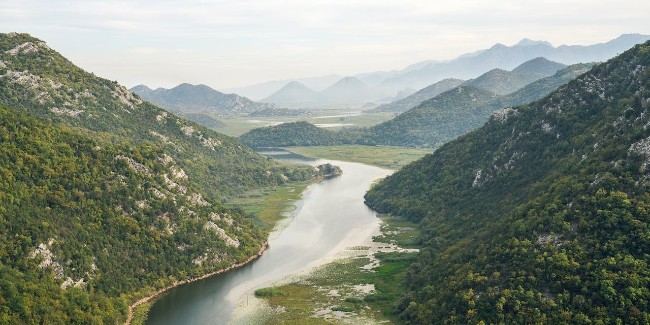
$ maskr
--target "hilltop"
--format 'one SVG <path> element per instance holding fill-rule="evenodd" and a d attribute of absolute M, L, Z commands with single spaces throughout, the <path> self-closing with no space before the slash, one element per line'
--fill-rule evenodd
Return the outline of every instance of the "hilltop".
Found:
<path fill-rule="evenodd" d="M 184 114 L 199 113 L 214 113 L 227 116 L 238 115 L 243 115 L 262 110 L 275 108 L 275 105 L 264 103 L 257 103 L 245 97 L 239 96 L 235 94 L 225 94 L 205 85 L 193 85 L 184 83 L 170 89 L 160 88 L 153 90 L 144 85 L 138 85 L 129 90 L 136 94 L 143 100 L 148 101 L 171 112 Z"/>
<path fill-rule="evenodd" d="M 267 102 L 278 104 L 303 104 L 312 102 L 317 100 L 317 93 L 303 84 L 297 81 L 291 81 L 285 85 L 280 89 L 266 98 L 262 99 L 262 101 Z"/>

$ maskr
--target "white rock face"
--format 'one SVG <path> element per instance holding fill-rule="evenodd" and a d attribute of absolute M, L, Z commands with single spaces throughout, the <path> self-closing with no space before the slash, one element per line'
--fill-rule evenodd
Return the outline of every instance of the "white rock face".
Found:
<path fill-rule="evenodd" d="M 650 137 L 643 139 L 632 144 L 628 150 L 628 152 L 635 152 L 640 154 L 646 157 L 646 161 L 650 161 Z"/>
<path fill-rule="evenodd" d="M 211 138 L 204 138 L 201 134 L 200 138 L 203 146 L 210 148 L 213 150 L 215 150 L 215 148 L 221 145 L 221 141 Z"/>
<path fill-rule="evenodd" d="M 84 112 L 84 110 L 74 110 L 65 108 L 61 108 L 53 107 L 49 109 L 51 110 L 50 111 L 58 115 L 64 115 L 72 117 L 76 117 L 80 114 Z"/>
<path fill-rule="evenodd" d="M 188 198 L 190 202 L 191 203 L 198 206 L 207 206 L 211 205 L 201 196 L 201 194 L 196 193 L 192 193 Z"/>
<path fill-rule="evenodd" d="M 166 184 L 168 189 L 171 190 L 175 189 L 179 192 L 183 194 L 187 194 L 187 188 L 184 186 L 177 183 L 171 179 L 169 178 L 167 174 L 164 174 L 163 176 L 165 184 Z"/>
<path fill-rule="evenodd" d="M 187 136 L 191 136 L 195 131 L 195 130 L 192 126 L 188 126 L 186 125 L 181 127 L 181 131 Z"/>
<path fill-rule="evenodd" d="M 51 247 L 54 242 L 54 239 L 50 238 L 47 244 L 43 243 L 39 244 L 30 255 L 30 258 L 42 257 L 42 261 L 38 264 L 41 269 L 52 268 L 54 272 L 57 279 L 62 279 L 64 276 L 64 272 L 63 268 L 60 263 L 54 260 L 56 259 L 54 255 L 51 251 Z"/>
<path fill-rule="evenodd" d="M 486 173 L 484 173 L 482 169 L 480 169 L 475 173 L 475 177 L 472 183 L 472 187 L 476 187 L 480 186 L 487 181 L 491 179 L 491 176 Z"/>
<path fill-rule="evenodd" d="M 133 159 L 129 157 L 122 155 L 118 155 L 114 158 L 117 160 L 122 160 L 126 161 L 130 168 L 131 168 L 136 172 L 146 174 L 150 174 L 151 172 L 148 167 L 143 164 L 137 162 Z"/>
<path fill-rule="evenodd" d="M 7 83 L 13 84 L 17 84 L 35 93 L 32 95 L 40 104 L 44 104 L 48 102 L 54 101 L 50 92 L 58 90 L 65 87 L 62 83 L 57 82 L 47 78 L 42 78 L 39 76 L 33 75 L 26 71 L 20 71 L 8 70 L 4 75 L 0 75 L 0 78 L 5 79 Z M 61 93 L 53 92 L 54 96 L 61 97 Z M 70 89 L 66 89 L 66 91 L 71 91 Z"/>
<path fill-rule="evenodd" d="M 78 100 L 84 98 L 92 99 L 96 99 L 96 96 L 91 93 L 88 89 L 84 89 L 84 91 L 80 92 L 75 94 L 75 99 Z"/>
<path fill-rule="evenodd" d="M 4 62 L 0 60 L 0 69 L 6 68 L 7 66 Z"/>
<path fill-rule="evenodd" d="M 124 86 L 118 85 L 111 93 L 113 97 L 119 101 L 122 104 L 128 107 L 133 110 L 139 105 L 143 103 L 140 99 L 136 97 L 129 91 Z"/>
<path fill-rule="evenodd" d="M 50 48 L 44 43 L 40 42 L 38 43 L 26 42 L 22 44 L 21 44 L 10 50 L 9 50 L 5 52 L 11 55 L 14 56 L 21 54 L 26 54 L 40 52 L 38 51 L 42 48 Z"/>
<path fill-rule="evenodd" d="M 556 234 L 543 234 L 538 236 L 537 243 L 541 245 L 549 245 L 560 246 L 564 243 L 559 239 L 562 237 Z"/>
<path fill-rule="evenodd" d="M 164 112 L 156 116 L 156 121 L 161 124 L 165 121 L 169 114 L 166 112 Z"/>
<path fill-rule="evenodd" d="M 218 225 L 211 221 L 207 221 L 205 225 L 204 224 L 204 229 L 209 230 L 215 231 L 218 235 L 226 244 L 227 245 L 233 247 L 239 247 L 240 243 L 237 239 L 232 238 L 221 228 Z"/>
<path fill-rule="evenodd" d="M 515 109 L 508 107 L 507 108 L 503 108 L 495 111 L 491 114 L 490 119 L 492 121 L 502 123 L 508 120 L 509 117 L 513 116 L 517 116 L 519 112 Z"/>
<path fill-rule="evenodd" d="M 56 261 L 56 256 L 52 253 L 51 248 L 54 243 L 55 242 L 53 238 L 49 238 L 48 243 L 40 243 L 32 252 L 29 257 L 33 259 L 38 257 L 42 258 L 39 264 L 40 269 L 51 268 L 53 271 L 56 279 L 65 279 L 61 285 L 61 289 L 65 289 L 70 286 L 79 287 L 83 286 L 85 283 L 84 277 L 76 281 L 69 276 L 65 276 L 63 267 L 60 263 Z"/>

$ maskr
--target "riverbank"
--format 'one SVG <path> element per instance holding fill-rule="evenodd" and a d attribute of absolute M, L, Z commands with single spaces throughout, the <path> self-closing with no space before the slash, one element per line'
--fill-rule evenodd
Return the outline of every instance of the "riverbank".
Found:
<path fill-rule="evenodd" d="M 134 317 L 134 310 L 139 306 L 143 304 L 148 303 L 171 289 L 186 284 L 198 281 L 212 277 L 244 266 L 263 255 L 264 251 L 268 248 L 268 241 L 262 245 L 257 253 L 246 260 L 242 262 L 234 264 L 226 268 L 222 269 L 197 277 L 184 280 L 178 281 L 151 294 L 138 300 L 129 306 L 129 310 L 127 316 L 126 325 L 131 325 Z"/>
<path fill-rule="evenodd" d="M 232 324 L 264 323 L 269 324 L 321 324 L 336 321 L 348 323 L 377 323 L 398 321 L 398 316 L 394 312 L 393 304 L 397 298 L 403 294 L 404 289 L 401 283 L 409 265 L 413 262 L 419 247 L 417 241 L 419 231 L 416 224 L 400 218 L 381 215 L 381 230 L 364 243 L 358 242 L 359 246 L 349 246 L 339 252 L 332 261 L 297 275 L 291 276 L 275 283 L 273 287 L 258 289 L 255 296 L 250 297 L 237 308 Z"/>
<path fill-rule="evenodd" d="M 370 230 L 379 229 L 379 220 L 374 212 L 363 203 L 363 195 L 375 180 L 389 175 L 391 171 L 368 165 L 338 161 L 331 161 L 343 170 L 342 176 L 327 179 L 322 182 L 309 186 L 299 201 L 294 203 L 294 209 L 287 219 L 280 222 L 269 238 L 269 249 L 258 260 L 243 268 L 213 278 L 176 288 L 155 301 L 149 312 L 147 322 L 152 324 L 167 325 L 183 323 L 225 325 L 231 318 L 238 305 L 251 297 L 256 289 L 272 285 L 278 281 L 331 260 L 341 250 L 352 245 L 356 246 L 371 240 L 376 233 Z M 323 161 L 310 159 L 305 161 L 313 165 L 325 163 Z M 301 158 L 291 154 L 289 158 L 295 161 Z"/>
<path fill-rule="evenodd" d="M 228 204 L 236 207 L 247 213 L 256 217 L 259 226 L 270 231 L 295 208 L 293 203 L 301 199 L 303 194 L 309 185 L 320 182 L 326 178 L 322 177 L 316 177 L 308 181 L 290 183 L 270 188 L 264 188 L 250 191 L 238 198 L 232 199 Z M 180 285 L 193 282 L 226 272 L 245 265 L 261 255 L 264 250 L 260 250 L 257 255 L 253 256 L 248 260 L 243 263 L 237 264 L 225 269 L 217 271 L 189 281 L 176 283 L 158 291 L 138 301 L 130 306 L 126 325 L 141 325 L 146 323 L 148 312 L 152 305 L 152 303 L 155 299 L 169 290 Z M 264 246 L 265 250 L 268 245 L 268 239 Z"/>

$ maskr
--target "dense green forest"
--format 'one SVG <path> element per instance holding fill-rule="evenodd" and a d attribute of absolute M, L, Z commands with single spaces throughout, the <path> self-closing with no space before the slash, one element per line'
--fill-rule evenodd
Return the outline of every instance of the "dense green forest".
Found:
<path fill-rule="evenodd" d="M 15 110 L 0 107 L 0 239 L 0 280 L 2 291 L 0 303 L 0 324 L 37 323 L 114 323 L 124 317 L 130 294 L 145 288 L 161 286 L 186 277 L 200 275 L 245 259 L 256 253 L 265 239 L 265 234 L 252 225 L 251 221 L 202 196 L 171 158 L 155 145 L 137 146 L 100 134 L 94 136 L 86 131 L 51 125 Z"/>
<path fill-rule="evenodd" d="M 594 68 L 541 100 L 528 105 L 496 111 L 483 127 L 444 145 L 435 152 L 411 164 L 374 186 L 366 195 L 367 204 L 378 211 L 421 220 L 423 250 L 407 276 L 408 292 L 398 304 L 402 319 L 408 323 L 493 324 L 501 323 L 650 324 L 650 197 L 649 193 L 650 126 L 650 45 L 648 41 Z"/>
<path fill-rule="evenodd" d="M 240 136 L 240 140 L 245 144 L 252 147 L 273 147 L 300 146 L 323 145 L 333 145 L 342 143 L 340 136 L 338 133 L 317 127 L 305 121 L 285 123 L 279 125 L 254 129 Z"/>
<path fill-rule="evenodd" d="M 347 144 L 382 145 L 435 148 L 463 134 L 481 126 L 496 109 L 525 104 L 544 97 L 557 88 L 589 70 L 594 64 L 576 64 L 557 71 L 553 76 L 539 79 L 510 94 L 499 96 L 485 89 L 463 85 L 447 91 L 416 106 L 392 119 L 369 128 L 356 128 L 346 129 L 336 132 L 318 128 L 305 122 L 293 123 L 264 128 L 255 129 L 241 136 L 242 141 L 252 146 L 301 146 Z M 504 82 L 490 78 L 493 83 L 500 84 Z"/>
<path fill-rule="evenodd" d="M 0 324 L 114 324 L 124 322 L 128 307 L 135 299 L 180 280 L 205 274 L 248 259 L 258 252 L 267 235 L 244 213 L 223 206 L 222 200 L 254 188 L 310 179 L 320 172 L 313 168 L 282 165 L 255 153 L 236 139 L 225 136 L 178 117 L 139 99 L 117 83 L 99 78 L 77 67 L 39 40 L 24 34 L 0 34 Z"/>

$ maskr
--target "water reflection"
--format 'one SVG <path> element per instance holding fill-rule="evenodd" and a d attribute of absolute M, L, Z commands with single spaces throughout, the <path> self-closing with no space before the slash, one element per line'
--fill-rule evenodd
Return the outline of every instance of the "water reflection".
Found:
<path fill-rule="evenodd" d="M 179 287 L 172 290 L 153 305 L 149 315 L 148 324 L 227 324 L 238 303 L 257 288 L 263 287 L 312 265 L 341 245 L 346 245 L 362 234 L 368 235 L 380 226 L 374 212 L 366 207 L 363 202 L 363 195 L 375 179 L 386 176 L 390 171 L 362 164 L 331 161 L 342 168 L 343 175 L 310 186 L 302 199 L 296 205 L 296 209 L 288 221 L 288 225 L 270 236 L 269 248 L 262 257 L 243 268 L 218 276 Z M 290 161 L 306 163 L 311 165 L 320 164 L 327 161 L 310 159 L 281 150 L 263 149 L 260 153 Z"/>

